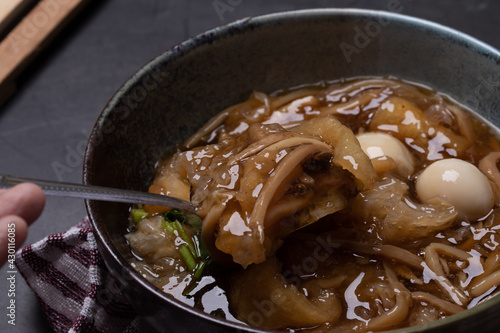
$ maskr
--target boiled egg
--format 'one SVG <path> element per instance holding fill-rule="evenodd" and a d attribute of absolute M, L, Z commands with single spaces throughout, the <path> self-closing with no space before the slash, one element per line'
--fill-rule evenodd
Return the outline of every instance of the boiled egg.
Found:
<path fill-rule="evenodd" d="M 470 220 L 476 220 L 486 215 L 492 208 L 494 204 L 494 194 L 488 179 L 477 167 L 470 163 L 459 159 L 451 158 L 437 161 L 428 166 L 418 177 L 416 184 L 416 191 L 420 200 L 425 203 L 431 203 L 438 199 L 444 200 L 455 207 L 459 213 L 463 214 Z"/>
<path fill-rule="evenodd" d="M 389 168 L 384 168 L 391 162 L 401 176 L 406 177 L 412 174 L 414 170 L 414 160 L 410 153 L 404 144 L 394 137 L 388 134 L 379 132 L 369 132 L 357 135 L 357 138 L 360 143 L 361 147 L 371 160 L 377 172 L 382 172 Z"/>

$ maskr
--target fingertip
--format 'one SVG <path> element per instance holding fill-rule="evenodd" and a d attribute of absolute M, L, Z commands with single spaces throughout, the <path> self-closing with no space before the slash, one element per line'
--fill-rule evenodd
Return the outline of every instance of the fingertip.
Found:
<path fill-rule="evenodd" d="M 35 221 L 41 214 L 45 205 L 45 195 L 40 187 L 31 183 L 24 183 L 17 185 L 10 189 L 1 193 L 2 198 L 2 202 L 0 202 L 0 215 L 18 215 L 29 224 Z"/>

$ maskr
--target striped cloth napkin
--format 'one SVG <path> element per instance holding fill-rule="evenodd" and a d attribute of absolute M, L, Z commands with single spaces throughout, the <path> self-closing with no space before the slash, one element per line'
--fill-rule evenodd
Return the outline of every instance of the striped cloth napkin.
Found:
<path fill-rule="evenodd" d="M 84 333 L 89 332 L 120 332 L 135 333 L 139 332 L 136 313 L 116 287 L 116 282 L 108 272 L 101 259 L 91 228 L 89 220 L 86 218 L 67 231 L 49 236 L 33 244 L 20 249 L 16 254 L 16 265 L 30 287 L 36 295 L 49 323 L 56 332 Z"/>

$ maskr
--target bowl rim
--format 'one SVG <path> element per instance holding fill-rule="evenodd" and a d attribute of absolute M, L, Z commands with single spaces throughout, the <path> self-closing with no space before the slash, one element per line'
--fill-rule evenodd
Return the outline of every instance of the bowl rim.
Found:
<path fill-rule="evenodd" d="M 312 9 L 293 10 L 249 17 L 213 28 L 177 44 L 153 58 L 134 73 L 114 94 L 98 117 L 90 135 L 84 156 L 83 173 L 83 184 L 90 184 L 91 171 L 89 167 L 96 147 L 96 141 L 99 135 L 100 124 L 111 114 L 125 94 L 138 82 L 150 72 L 151 68 L 165 62 L 172 61 L 198 49 L 226 38 L 230 38 L 236 34 L 244 34 L 250 29 L 264 27 L 277 24 L 287 24 L 294 21 L 310 20 L 315 18 L 362 17 L 371 19 L 384 18 L 425 31 L 434 33 L 448 40 L 474 50 L 482 56 L 500 64 L 500 51 L 489 45 L 469 35 L 438 23 L 404 14 L 380 10 L 349 8 L 316 8 Z M 216 317 L 188 305 L 168 295 L 148 281 L 126 261 L 112 242 L 102 222 L 97 217 L 90 205 L 90 201 L 85 199 L 85 204 L 95 238 L 119 265 L 129 277 L 157 298 L 193 315 L 230 328 L 251 332 L 274 332 L 267 330 L 257 329 L 242 323 Z M 422 325 L 397 329 L 389 332 L 400 333 L 416 333 L 427 329 L 442 328 L 475 315 L 495 305 L 500 305 L 500 296 L 496 296 L 460 313 Z"/>

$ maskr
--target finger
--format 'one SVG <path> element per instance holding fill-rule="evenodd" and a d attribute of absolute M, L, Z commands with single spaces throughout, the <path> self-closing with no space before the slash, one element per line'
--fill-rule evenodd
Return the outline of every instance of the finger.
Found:
<path fill-rule="evenodd" d="M 40 187 L 30 183 L 24 183 L 15 186 L 11 189 L 0 192 L 0 216 L 13 215 L 18 215 L 29 224 L 36 220 L 40 215 L 45 204 L 45 196 Z"/>
<path fill-rule="evenodd" d="M 15 251 L 20 248 L 26 239 L 28 230 L 28 226 L 25 220 L 24 220 L 18 216 L 12 215 L 0 218 L 0 268 L 8 260 L 14 262 Z"/>

